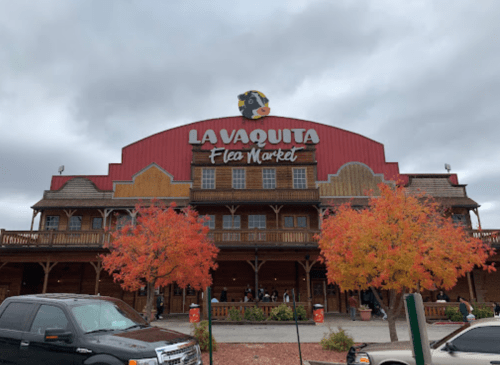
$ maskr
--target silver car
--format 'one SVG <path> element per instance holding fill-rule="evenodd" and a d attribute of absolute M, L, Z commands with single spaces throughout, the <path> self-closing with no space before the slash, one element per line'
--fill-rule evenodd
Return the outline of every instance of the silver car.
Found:
<path fill-rule="evenodd" d="M 475 321 L 471 324 L 466 324 L 449 335 L 438 341 L 431 342 L 430 349 L 433 365 L 485 365 L 500 364 L 500 319 L 488 318 Z M 412 357 L 411 342 L 397 342 L 396 343 L 378 344 L 368 345 L 364 344 L 351 348 L 347 356 L 347 364 L 354 365 L 416 365 L 415 359 Z"/>

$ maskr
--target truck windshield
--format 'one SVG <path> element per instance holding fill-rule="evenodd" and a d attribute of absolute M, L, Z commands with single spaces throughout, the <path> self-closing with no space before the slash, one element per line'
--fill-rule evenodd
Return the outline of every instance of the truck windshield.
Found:
<path fill-rule="evenodd" d="M 93 302 L 73 306 L 71 310 L 80 328 L 86 333 L 104 330 L 123 330 L 131 327 L 140 326 L 148 326 L 147 322 L 134 310 L 124 302 L 117 301 L 97 300 Z"/>

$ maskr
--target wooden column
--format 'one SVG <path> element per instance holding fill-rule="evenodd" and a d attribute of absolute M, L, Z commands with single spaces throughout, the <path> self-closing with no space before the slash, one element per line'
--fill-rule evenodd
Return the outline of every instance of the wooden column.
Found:
<path fill-rule="evenodd" d="M 45 275 L 44 276 L 44 281 L 42 293 L 45 294 L 47 289 L 48 279 L 49 274 L 53 267 L 59 263 L 57 262 L 53 262 L 55 263 L 51 264 L 49 258 L 46 263 L 38 262 L 42 267 L 44 270 Z"/>
<path fill-rule="evenodd" d="M 32 218 L 30 231 L 34 231 L 33 230 L 34 221 L 36 217 L 40 211 L 39 211 L 35 209 L 33 212 Z"/>
<path fill-rule="evenodd" d="M 324 216 L 325 214 L 328 209 L 329 208 L 319 207 L 318 207 L 314 205 L 314 207 L 318 212 L 318 227 L 320 230 L 322 226 L 322 222 L 324 218 Z"/>
<path fill-rule="evenodd" d="M 256 286 L 255 295 L 257 299 L 258 297 L 258 272 L 263 264 L 267 261 L 265 260 L 261 261 L 259 265 L 258 261 L 258 257 L 256 252 L 255 259 L 255 264 L 253 263 L 249 260 L 245 261 L 251 266 L 255 273 L 255 288 Z"/>
<path fill-rule="evenodd" d="M 98 259 L 97 263 L 91 262 L 90 263 L 94 268 L 96 272 L 95 287 L 95 291 L 94 295 L 98 295 L 99 291 L 100 273 L 102 269 L 102 261 Z"/>
<path fill-rule="evenodd" d="M 308 310 L 309 311 L 308 315 L 312 317 L 312 300 L 310 282 L 310 271 L 312 267 L 317 261 L 318 260 L 315 260 L 311 263 L 308 256 L 306 256 L 305 264 L 300 261 L 298 261 L 303 267 L 306 273 L 307 294 Z"/>
<path fill-rule="evenodd" d="M 276 229 L 279 229 L 279 212 L 283 207 L 283 205 L 280 206 L 276 205 L 275 206 L 271 205 L 269 206 L 272 208 L 276 215 Z"/>

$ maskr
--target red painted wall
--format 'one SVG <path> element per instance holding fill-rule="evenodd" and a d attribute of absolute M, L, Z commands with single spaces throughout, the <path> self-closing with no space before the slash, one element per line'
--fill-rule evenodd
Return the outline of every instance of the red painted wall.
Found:
<path fill-rule="evenodd" d="M 399 175 L 398 164 L 385 162 L 384 148 L 382 144 L 355 133 L 319 123 L 290 118 L 270 116 L 255 121 L 251 121 L 240 116 L 207 120 L 185 125 L 158 133 L 122 148 L 122 164 L 109 164 L 109 174 L 104 176 L 86 176 L 101 190 L 112 190 L 114 181 L 131 181 L 133 175 L 154 162 L 174 176 L 175 181 L 190 181 L 190 166 L 192 155 L 192 146 L 188 143 L 190 130 L 197 129 L 199 141 L 206 130 L 210 129 L 214 130 L 219 140 L 217 146 L 229 148 L 243 148 L 242 143 L 224 145 L 218 136 L 221 129 L 227 129 L 230 135 L 232 130 L 245 129 L 248 134 L 255 129 L 262 129 L 266 131 L 270 129 L 291 129 L 296 128 L 315 129 L 320 139 L 317 148 L 316 158 L 318 163 L 317 170 L 319 181 L 327 181 L 327 174 L 335 174 L 342 165 L 349 162 L 357 161 L 367 165 L 376 173 L 383 173 L 386 180 L 395 180 L 399 178 L 406 180 L 406 176 Z M 69 180 L 76 176 L 52 176 L 51 190 L 58 190 Z M 267 143 L 265 148 L 289 148 L 297 143 L 272 145 Z M 208 142 L 203 145 L 203 149 L 210 149 L 214 146 Z"/>

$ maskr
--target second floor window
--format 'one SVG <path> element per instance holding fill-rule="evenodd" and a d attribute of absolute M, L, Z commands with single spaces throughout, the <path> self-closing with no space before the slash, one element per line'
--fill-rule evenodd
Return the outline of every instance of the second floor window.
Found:
<path fill-rule="evenodd" d="M 205 222 L 204 220 L 203 225 L 209 228 L 210 229 L 215 229 L 215 215 L 206 215 L 205 218 Z"/>
<path fill-rule="evenodd" d="M 306 179 L 306 169 L 304 168 L 295 168 L 297 169 L 293 169 L 293 188 L 296 189 L 305 189 L 307 188 Z"/>
<path fill-rule="evenodd" d="M 238 215 L 233 215 L 235 216 L 229 215 L 224 215 L 223 218 L 223 229 L 240 229 L 241 227 L 241 217 Z"/>
<path fill-rule="evenodd" d="M 248 218 L 248 228 L 251 229 L 257 228 L 260 229 L 265 229 L 266 227 L 266 216 L 264 215 L 249 215 Z"/>
<path fill-rule="evenodd" d="M 284 228 L 307 228 L 307 217 L 305 216 L 285 216 L 284 219 Z"/>
<path fill-rule="evenodd" d="M 94 217 L 92 220 L 92 229 L 94 230 L 98 230 L 103 228 L 103 218 L 99 217 Z"/>
<path fill-rule="evenodd" d="M 266 189 L 275 189 L 276 187 L 276 170 L 274 169 L 263 169 L 263 188 Z"/>
<path fill-rule="evenodd" d="M 128 215 L 119 215 L 117 218 L 116 229 L 118 230 L 122 229 L 125 225 L 133 223 L 132 222 L 132 218 L 131 216 L 127 214 Z"/>
<path fill-rule="evenodd" d="M 47 216 L 46 218 L 45 225 L 45 229 L 48 230 L 58 230 L 59 222 L 59 216 Z"/>
<path fill-rule="evenodd" d="M 243 169 L 233 169 L 232 172 L 232 185 L 233 189 L 245 189 L 245 170 Z"/>
<path fill-rule="evenodd" d="M 466 215 L 462 214 L 453 214 L 452 217 L 453 223 L 457 226 L 466 226 Z"/>
<path fill-rule="evenodd" d="M 202 169 L 202 180 L 201 185 L 202 189 L 215 189 L 215 170 L 213 169 Z"/>
<path fill-rule="evenodd" d="M 82 220 L 82 216 L 71 216 L 69 223 L 69 230 L 74 231 L 76 231 L 81 230 Z"/>

